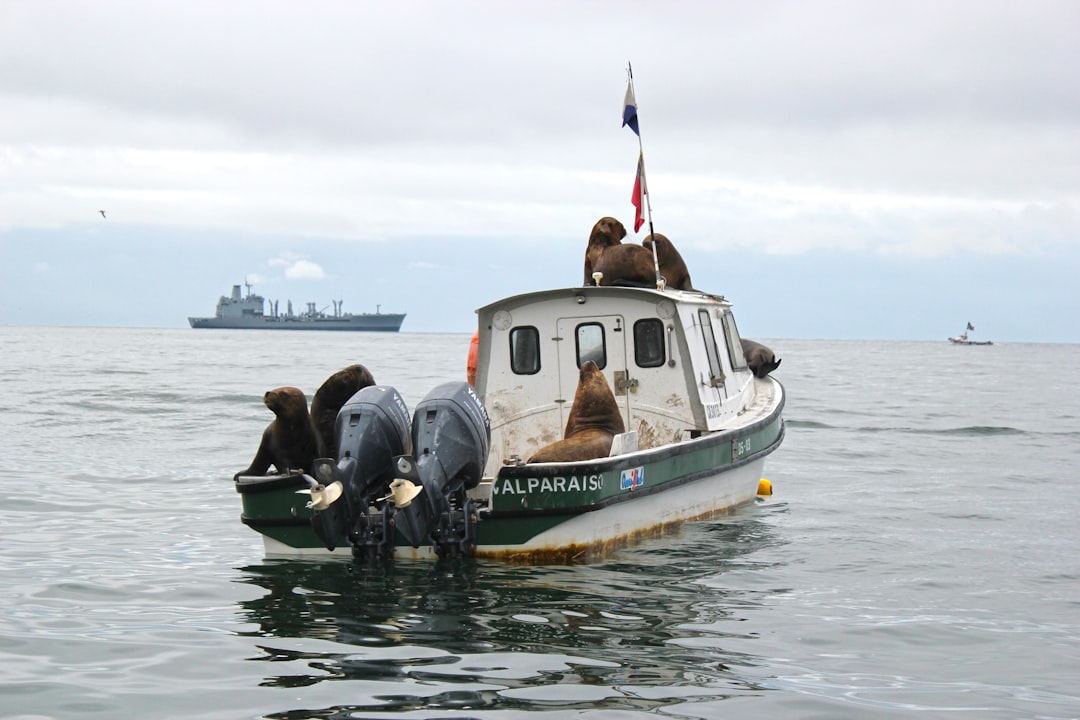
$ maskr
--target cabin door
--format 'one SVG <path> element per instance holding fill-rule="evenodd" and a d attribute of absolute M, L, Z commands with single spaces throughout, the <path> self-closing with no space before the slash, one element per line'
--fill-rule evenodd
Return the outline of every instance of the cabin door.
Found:
<path fill-rule="evenodd" d="M 623 414 L 624 421 L 629 428 L 629 413 L 628 396 L 623 379 L 627 376 L 627 327 L 621 315 L 580 318 L 559 318 L 557 325 L 557 336 L 559 371 L 559 400 L 562 425 L 564 429 L 578 385 L 580 364 L 588 360 L 594 360 L 601 369 Z M 617 379 L 622 390 L 617 389 Z"/>

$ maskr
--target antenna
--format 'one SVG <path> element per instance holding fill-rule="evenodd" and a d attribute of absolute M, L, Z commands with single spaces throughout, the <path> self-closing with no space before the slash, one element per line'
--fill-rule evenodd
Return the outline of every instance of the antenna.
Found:
<path fill-rule="evenodd" d="M 642 209 L 640 204 L 644 203 L 648 220 L 649 234 L 653 240 L 652 247 L 656 285 L 657 289 L 663 289 L 665 284 L 660 274 L 653 222 L 651 211 L 651 195 L 648 190 L 645 174 L 645 168 L 643 146 L 637 112 L 637 105 L 631 65 L 628 61 L 628 85 L 624 102 L 623 119 L 623 126 L 628 125 L 638 138 L 639 144 L 639 159 L 632 198 L 632 202 L 635 207 L 635 233 L 641 225 L 637 222 Z"/>

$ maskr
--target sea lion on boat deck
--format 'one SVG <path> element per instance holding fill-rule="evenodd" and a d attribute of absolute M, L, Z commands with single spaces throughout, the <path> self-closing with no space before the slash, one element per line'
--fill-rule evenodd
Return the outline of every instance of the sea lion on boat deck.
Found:
<path fill-rule="evenodd" d="M 310 412 L 312 422 L 320 443 L 320 457 L 337 458 L 337 440 L 335 427 L 337 415 L 344 404 L 358 391 L 375 384 L 374 378 L 367 368 L 359 364 L 354 364 L 340 370 L 329 377 L 319 388 L 313 396 Z"/>
<path fill-rule="evenodd" d="M 281 387 L 264 393 L 264 403 L 275 414 L 275 418 L 264 431 L 255 457 L 248 468 L 237 473 L 234 478 L 243 475 L 265 475 L 272 464 L 280 474 L 296 469 L 311 470 L 314 459 L 319 456 L 319 442 L 308 409 L 306 397 L 302 391 L 294 387 Z"/>
<path fill-rule="evenodd" d="M 592 272 L 597 261 L 605 249 L 613 246 L 620 245 L 622 240 L 626 235 L 625 227 L 617 219 L 610 217 L 602 217 L 594 226 L 590 234 L 589 242 L 586 250 L 584 266 L 584 285 L 593 285 Z"/>
<path fill-rule="evenodd" d="M 772 350 L 756 341 L 740 338 L 744 356 L 755 377 L 764 378 L 781 364 L 781 360 L 776 358 Z"/>
<path fill-rule="evenodd" d="M 625 425 L 612 391 L 602 372 L 594 361 L 583 362 L 579 371 L 579 382 L 567 422 L 563 439 L 550 444 L 538 450 L 527 462 L 533 463 L 540 462 L 567 462 L 601 458 L 609 455 L 614 436 L 625 431 Z"/>
<path fill-rule="evenodd" d="M 692 286 L 689 272 L 685 263 L 679 252 L 667 237 L 658 233 L 648 235 L 641 244 L 651 253 L 654 239 L 656 243 L 656 254 L 661 276 L 664 278 L 667 287 L 683 290 L 692 290 Z"/>
<path fill-rule="evenodd" d="M 603 286 L 618 285 L 627 285 L 649 287 L 656 287 L 656 272 L 651 251 L 640 245 L 624 243 L 605 248 L 593 265 L 593 271 L 603 273 L 599 284 Z"/>

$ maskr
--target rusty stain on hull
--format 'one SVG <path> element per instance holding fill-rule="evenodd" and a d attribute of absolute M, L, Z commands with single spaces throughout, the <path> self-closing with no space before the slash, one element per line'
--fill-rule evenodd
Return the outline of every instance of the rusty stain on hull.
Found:
<path fill-rule="evenodd" d="M 658 524 L 591 544 L 567 544 L 556 546 L 539 546 L 527 549 L 511 548 L 500 550 L 488 550 L 481 546 L 476 549 L 475 557 L 486 559 L 494 559 L 517 564 L 566 564 L 598 560 L 616 550 L 645 540 L 664 536 L 686 523 L 710 520 L 728 515 L 753 501 L 752 499 L 733 506 L 712 510 L 692 516 Z"/>

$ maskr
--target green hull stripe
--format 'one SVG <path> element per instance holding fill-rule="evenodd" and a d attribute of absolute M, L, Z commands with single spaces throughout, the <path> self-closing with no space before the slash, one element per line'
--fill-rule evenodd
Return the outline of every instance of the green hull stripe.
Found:
<path fill-rule="evenodd" d="M 761 449 L 742 455 L 736 460 L 727 462 L 721 466 L 714 465 L 672 476 L 665 481 L 649 484 L 650 475 L 655 476 L 658 468 L 665 467 L 659 462 L 646 463 L 646 483 L 631 490 L 616 489 L 614 493 L 606 493 L 599 499 L 578 505 L 529 509 L 492 510 L 484 516 L 485 520 L 492 519 L 535 517 L 547 515 L 556 515 L 560 517 L 567 517 L 603 509 L 624 502 L 636 500 L 661 493 L 670 489 L 749 464 L 773 452 L 782 442 L 784 435 L 784 429 L 782 425 L 780 431 L 769 445 Z M 621 462 L 617 465 L 609 468 L 605 471 L 615 475 L 625 469 L 636 467 L 635 463 Z M 692 463 L 688 460 L 684 464 Z"/>

